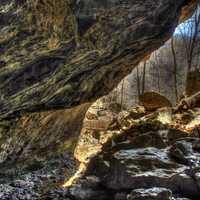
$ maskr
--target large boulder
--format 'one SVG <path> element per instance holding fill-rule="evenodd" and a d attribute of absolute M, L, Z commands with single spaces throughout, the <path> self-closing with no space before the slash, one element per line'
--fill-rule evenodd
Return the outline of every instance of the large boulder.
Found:
<path fill-rule="evenodd" d="M 185 195 L 194 196 L 199 196 L 199 191 L 198 184 L 200 184 L 200 180 L 197 174 L 199 171 L 197 170 L 195 177 L 196 177 L 196 181 L 191 177 L 187 171 L 187 166 L 180 164 L 176 162 L 168 156 L 167 150 L 160 150 L 156 148 L 151 147 L 143 149 L 137 149 L 121 150 L 117 152 L 112 155 L 107 155 L 99 157 L 99 161 L 97 165 L 95 165 L 95 171 L 98 177 L 99 176 L 106 187 L 117 190 L 130 189 L 135 189 L 157 187 L 161 187 L 168 188 L 174 192 L 180 192 Z M 199 153 L 195 158 L 195 162 L 199 164 Z"/>
<path fill-rule="evenodd" d="M 176 143 L 171 149 L 167 148 L 158 149 L 154 147 L 138 148 L 133 146 L 126 149 L 124 146 L 120 146 L 117 150 L 106 151 L 101 153 L 91 160 L 87 174 L 93 174 L 100 178 L 103 185 L 107 188 L 119 191 L 124 190 L 148 189 L 149 188 L 160 187 L 167 188 L 175 194 L 180 194 L 184 196 L 188 196 L 192 198 L 199 197 L 200 193 L 199 165 L 200 163 L 199 154 L 192 151 L 192 143 L 181 141 Z"/>
<path fill-rule="evenodd" d="M 165 107 L 172 107 L 172 104 L 167 98 L 160 94 L 156 92 L 152 92 L 154 91 L 150 92 L 146 92 L 143 94 L 139 96 L 139 103 L 145 107 L 147 111 L 154 111 L 160 108 Z"/>

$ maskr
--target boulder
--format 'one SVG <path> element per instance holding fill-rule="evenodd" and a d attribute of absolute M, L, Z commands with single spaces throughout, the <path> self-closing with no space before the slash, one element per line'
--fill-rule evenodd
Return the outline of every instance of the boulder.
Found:
<path fill-rule="evenodd" d="M 139 103 L 143 106 L 144 106 L 147 111 L 154 111 L 160 108 L 165 107 L 172 107 L 172 103 L 164 96 L 156 92 L 145 92 L 143 95 L 139 96 Z"/>
<path fill-rule="evenodd" d="M 199 197 L 200 195 L 198 184 L 200 184 L 200 180 L 198 176 L 199 168 L 197 168 L 193 176 L 187 165 L 176 162 L 169 156 L 169 149 L 159 149 L 152 147 L 147 148 L 131 149 L 126 150 L 122 149 L 112 153 L 105 152 L 105 154 L 101 154 L 92 161 L 87 173 L 91 172 L 100 178 L 104 186 L 111 189 L 119 190 L 127 190 L 132 189 L 132 190 L 144 188 L 145 189 L 157 187 L 161 187 L 166 188 L 170 190 L 174 193 L 179 193 L 191 197 Z M 192 156 L 195 162 L 198 166 L 199 160 L 199 154 L 193 153 Z"/>
<path fill-rule="evenodd" d="M 147 147 L 166 148 L 166 143 L 164 140 L 163 135 L 159 133 L 159 125 L 153 122 L 148 124 L 149 123 L 140 123 L 140 119 L 136 122 L 132 117 L 130 111 L 123 111 L 119 113 L 118 118 L 117 126 L 113 126 L 107 125 L 109 126 L 103 128 L 98 126 L 91 126 L 93 124 L 97 125 L 102 125 L 102 117 L 100 117 L 96 120 L 90 121 L 91 122 L 90 127 L 87 119 L 84 121 L 83 128 L 80 135 L 79 140 L 76 146 L 74 154 L 77 160 L 81 162 L 87 162 L 94 156 L 95 156 L 103 150 L 108 149 L 112 149 L 112 148 L 116 150 L 120 148 L 130 149 L 131 148 L 142 148 Z M 113 123 L 114 125 L 117 119 L 113 118 Z M 126 130 L 122 129 L 127 126 Z M 129 127 L 133 126 L 133 128 Z"/>
<path fill-rule="evenodd" d="M 177 141 L 170 149 L 170 156 L 173 158 L 177 159 L 177 161 L 183 163 L 187 165 L 187 164 L 189 165 L 193 164 L 190 162 L 194 162 L 193 159 L 193 153 L 192 144 L 188 142 L 182 141 Z M 198 164 L 197 162 L 196 164 Z"/>
<path fill-rule="evenodd" d="M 161 149 L 167 147 L 167 146 L 163 139 L 158 132 L 151 131 L 146 133 L 134 136 L 133 137 L 127 136 L 125 141 L 125 137 L 122 136 L 124 141 L 120 142 L 120 137 L 115 140 L 116 146 L 112 148 L 117 149 L 127 149 L 138 148 L 155 147 L 159 149 Z"/>
<path fill-rule="evenodd" d="M 191 135 L 186 132 L 179 130 L 178 130 L 174 128 L 170 128 L 166 130 L 166 136 L 168 144 L 172 144 L 178 140 L 189 137 Z"/>
<path fill-rule="evenodd" d="M 128 127 L 130 126 L 131 123 L 132 122 L 128 120 L 132 117 L 130 117 L 130 112 L 127 111 L 123 111 L 119 113 L 117 117 L 117 121 L 118 123 L 121 128 Z"/>
<path fill-rule="evenodd" d="M 171 200 L 172 198 L 172 192 L 170 190 L 163 188 L 152 188 L 148 189 L 138 189 L 134 190 L 128 195 L 127 200 Z"/>

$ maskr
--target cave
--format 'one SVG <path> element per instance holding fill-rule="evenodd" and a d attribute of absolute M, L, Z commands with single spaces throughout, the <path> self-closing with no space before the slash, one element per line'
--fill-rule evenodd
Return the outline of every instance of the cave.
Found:
<path fill-rule="evenodd" d="M 200 199 L 200 83 L 199 79 L 200 69 L 200 9 L 198 0 L 11 0 L 0 0 L 0 170 L 0 200 L 43 200 L 47 199 L 86 200 L 193 200 Z M 129 91 L 132 96 L 125 97 Z"/>

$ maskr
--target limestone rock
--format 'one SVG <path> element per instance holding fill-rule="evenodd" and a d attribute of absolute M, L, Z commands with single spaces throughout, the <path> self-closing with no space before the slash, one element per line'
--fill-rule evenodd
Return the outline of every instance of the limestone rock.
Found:
<path fill-rule="evenodd" d="M 95 199 L 100 200 L 105 200 L 109 198 L 108 193 L 107 195 L 106 191 L 100 189 L 99 184 L 99 180 L 94 178 L 92 178 L 92 179 L 88 177 L 85 179 L 80 180 L 77 184 L 73 186 L 69 189 L 70 191 L 71 196 L 78 200 L 91 200 Z"/>
<path fill-rule="evenodd" d="M 160 94 L 155 92 L 145 92 L 144 94 L 139 97 L 140 104 L 144 106 L 146 110 L 151 111 L 153 111 L 160 108 L 165 107 L 172 107 L 172 104 L 171 103 L 167 98 Z"/>
<path fill-rule="evenodd" d="M 158 187 L 163 187 L 169 189 L 173 192 L 179 192 L 184 195 L 187 195 L 193 197 L 199 197 L 199 190 L 198 186 L 200 179 L 197 177 L 195 182 L 192 175 L 188 175 L 192 173 L 187 171 L 187 165 L 177 163 L 169 157 L 168 149 L 160 149 L 149 147 L 145 148 L 122 150 L 124 149 L 119 150 L 115 153 L 108 154 L 108 152 L 102 155 L 100 155 L 96 161 L 95 170 L 95 174 L 100 178 L 102 182 L 107 188 L 111 188 L 117 190 L 132 189 L 136 189 Z M 199 163 L 199 154 L 193 154 L 193 159 L 195 159 L 195 163 Z M 198 167 L 196 174 L 198 174 L 199 170 Z"/>
<path fill-rule="evenodd" d="M 162 124 L 162 120 L 159 121 L 158 112 L 168 112 L 162 109 L 146 115 L 143 113 L 141 117 L 137 118 L 134 113 L 133 117 L 128 110 L 118 113 L 118 126 L 111 130 L 103 131 L 95 131 L 88 130 L 87 134 L 83 132 L 78 143 L 75 153 L 76 158 L 81 162 L 85 163 L 86 169 L 84 176 L 93 176 L 98 177 L 101 185 L 108 191 L 114 191 L 111 199 L 120 200 L 127 200 L 128 191 L 133 190 L 141 190 L 146 198 L 152 198 L 148 192 L 154 188 L 161 187 L 170 192 L 171 196 L 165 197 L 174 200 L 188 197 L 192 199 L 199 199 L 200 189 L 200 181 L 199 177 L 200 169 L 200 156 L 198 147 L 199 143 L 198 132 L 188 132 L 183 128 L 192 124 L 192 121 L 195 125 L 199 124 L 198 115 L 199 117 L 199 109 L 195 108 L 181 112 L 176 112 L 173 108 L 169 110 L 171 118 L 166 124 Z M 194 120 L 182 120 L 185 115 L 195 116 Z M 137 193 L 136 197 L 130 196 L 129 198 L 144 199 L 142 193 Z M 154 197 L 162 199 L 158 192 Z M 126 125 L 126 130 L 121 127 Z"/>
<path fill-rule="evenodd" d="M 40 1 L 30 0 L 0 0 L 0 122 L 0 161 L 1 177 L 11 179 L 28 171 L 37 171 L 27 175 L 25 179 L 31 179 L 30 183 L 47 183 L 52 178 L 63 182 L 63 177 L 69 177 L 68 169 L 65 173 L 65 167 L 73 171 L 77 167 L 70 163 L 70 158 L 59 166 L 53 162 L 56 156 L 63 160 L 63 154 L 73 149 L 74 144 L 77 140 L 80 126 L 88 106 L 98 98 L 109 93 L 138 63 L 169 39 L 183 14 L 183 10 L 197 5 L 198 1 L 176 0 L 153 0 L 136 1 L 106 0 L 102 1 L 84 0 L 79 1 L 51 0 Z M 92 131 L 80 136 L 80 141 L 77 146 L 79 162 L 86 162 L 90 158 L 94 158 L 103 151 L 111 149 L 117 145 L 114 139 L 125 132 L 117 131 Z M 142 152 L 144 159 L 139 167 L 149 170 L 155 168 L 154 164 L 159 165 L 157 177 L 160 169 L 164 175 L 169 177 L 170 172 L 166 173 L 166 166 L 172 165 L 176 169 L 170 169 L 172 173 L 176 173 L 179 166 L 168 158 L 166 152 L 159 149 L 147 147 L 147 152 Z M 30 186 L 26 181 L 15 181 L 12 187 L 6 183 L 0 187 L 2 198 L 13 199 L 34 199 L 40 198 L 34 191 L 23 188 L 26 184 Z M 183 177 L 177 175 L 177 179 L 182 183 L 181 187 L 186 193 L 197 193 L 194 183 L 188 175 Z M 99 188 L 95 189 L 95 193 L 90 187 L 85 190 L 79 189 L 77 184 L 78 190 L 74 194 L 78 199 L 83 192 L 86 198 L 97 198 Z M 112 156 L 120 152 L 126 151 L 122 149 L 109 155 L 112 160 L 104 160 L 101 171 L 113 166 L 113 161 L 120 161 Z M 70 199 L 68 192 L 63 189 L 54 189 L 52 199 L 61 198 Z M 121 188 L 120 183 L 128 187 L 136 180 L 128 175 L 139 173 L 134 170 L 128 174 L 127 180 L 128 184 L 124 184 L 124 175 L 119 184 L 113 186 Z M 120 173 L 126 174 L 128 166 L 114 165 L 120 169 Z M 139 159 L 139 150 L 135 151 L 136 159 Z M 166 161 L 159 160 L 160 155 L 166 157 Z M 109 173 L 114 177 L 118 174 L 118 170 L 114 169 L 115 174 Z M 145 168 L 145 161 L 149 164 L 151 168 Z M 149 179 L 154 187 L 155 181 Z M 149 145 L 154 145 L 153 139 Z M 90 115 L 90 120 L 95 117 Z M 148 154 L 153 154 L 152 159 Z M 63 169 L 62 173 L 57 169 Z M 180 164 L 180 168 L 185 167 Z"/>
<path fill-rule="evenodd" d="M 190 165 L 191 165 L 192 159 L 192 157 L 191 157 L 193 153 L 192 144 L 188 142 L 183 141 L 179 141 L 175 143 L 170 149 L 170 156 L 171 156 L 176 159 L 180 162 Z"/>
<path fill-rule="evenodd" d="M 27 112 L 33 112 L 64 108 L 70 108 L 88 102 L 93 102 L 98 98 L 109 93 L 123 78 L 131 72 L 134 67 L 154 50 L 158 48 L 169 39 L 178 23 L 179 19 L 183 17 L 185 11 L 194 12 L 189 8 L 197 6 L 198 0 L 156 0 L 130 1 L 109 0 L 99 1 L 87 0 L 76 1 L 72 0 L 68 1 L 61 0 L 43 1 L 25 0 L 21 1 L 17 0 L 11 0 L 7 1 L 2 1 L 0 17 L 0 47 L 0 58 L 2 65 L 0 72 L 0 119 L 22 115 Z M 167 14 L 168 18 L 164 18 Z"/>
<path fill-rule="evenodd" d="M 141 134 L 136 136 L 130 137 L 127 136 L 126 140 L 124 139 L 126 138 L 122 136 L 124 141 L 122 142 L 117 142 L 117 138 L 116 141 L 116 147 L 113 148 L 116 149 L 121 149 L 121 148 L 125 149 L 138 148 L 155 147 L 159 149 L 165 148 L 167 146 L 160 134 L 156 132 L 151 131 L 143 134 Z M 119 141 L 121 140 L 119 139 L 118 139 Z"/>
<path fill-rule="evenodd" d="M 110 159 L 106 161 L 110 163 L 110 167 L 108 168 L 107 175 L 101 173 L 101 169 L 104 165 L 100 163 L 97 171 L 102 178 L 104 178 L 104 181 L 107 187 L 115 189 L 136 189 L 150 187 L 160 187 L 158 186 L 164 187 L 167 179 L 169 180 L 171 176 L 172 176 L 178 172 L 179 165 L 169 159 L 166 151 L 161 150 L 151 147 L 143 149 L 136 149 L 120 150 L 112 155 Z M 120 174 L 115 172 L 120 171 Z"/>
<path fill-rule="evenodd" d="M 170 190 L 163 188 L 153 188 L 149 189 L 137 189 L 132 191 L 131 194 L 129 194 L 127 199 L 130 200 L 171 200 L 172 198 L 172 192 Z"/>
<path fill-rule="evenodd" d="M 130 121 L 127 120 L 130 118 L 130 112 L 126 111 L 123 111 L 119 113 L 118 116 L 117 120 L 119 125 L 121 125 L 119 126 L 123 128 L 124 127 L 128 127 L 130 125 Z"/>
<path fill-rule="evenodd" d="M 17 119 L 1 121 L 0 125 L 1 129 L 0 148 L 0 166 L 4 174 L 8 174 L 17 172 L 21 172 L 23 170 L 32 170 L 41 168 L 50 158 L 71 152 L 72 153 L 74 149 L 79 136 L 79 132 L 82 127 L 82 122 L 84 118 L 84 114 L 87 110 L 90 104 L 86 104 L 80 106 L 73 109 L 69 109 L 54 111 L 35 113 L 29 114 Z"/>

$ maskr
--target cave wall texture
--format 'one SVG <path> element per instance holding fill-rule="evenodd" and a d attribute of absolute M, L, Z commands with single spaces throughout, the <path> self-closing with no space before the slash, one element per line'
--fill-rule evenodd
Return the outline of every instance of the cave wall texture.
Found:
<path fill-rule="evenodd" d="M 22 114 L 26 112 L 64 108 L 70 108 L 86 102 L 91 102 L 99 97 L 108 93 L 124 77 L 132 70 L 134 66 L 155 49 L 162 45 L 170 36 L 177 25 L 182 12 L 187 7 L 191 9 L 198 1 L 180 0 L 126 0 L 122 1 L 118 0 L 87 0 L 76 1 L 70 0 L 66 1 L 62 0 L 55 1 L 45 0 L 7 0 L 0 0 L 1 5 L 0 24 L 1 29 L 0 48 L 0 92 L 1 96 L 0 101 L 0 119 L 8 117 Z"/>
<path fill-rule="evenodd" d="M 78 135 L 84 115 L 90 104 L 100 97 L 109 93 L 125 76 L 129 74 L 136 65 L 153 51 L 163 45 L 165 41 L 169 39 L 178 23 L 184 20 L 192 14 L 199 0 L 81 0 L 77 1 L 69 0 L 0 0 L 0 129 L 0 164 L 9 163 L 10 165 L 17 160 L 21 162 L 27 159 L 32 163 L 33 155 L 47 157 L 57 152 L 61 153 L 72 148 L 75 139 Z M 41 150 L 49 153 L 40 154 Z"/>

